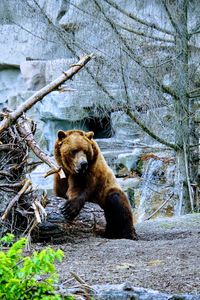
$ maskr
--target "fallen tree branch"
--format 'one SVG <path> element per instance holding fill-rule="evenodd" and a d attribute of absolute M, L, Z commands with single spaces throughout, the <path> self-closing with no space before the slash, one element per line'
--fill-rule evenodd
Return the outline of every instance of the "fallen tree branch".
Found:
<path fill-rule="evenodd" d="M 3 188 L 9 188 L 14 189 L 15 188 L 22 187 L 24 185 L 25 181 L 20 181 L 22 182 L 10 183 L 11 184 L 7 183 L 0 184 L 0 189 Z"/>
<path fill-rule="evenodd" d="M 169 200 L 173 197 L 174 193 L 172 193 L 169 198 L 168 198 L 161 204 L 162 205 L 158 207 L 151 215 L 144 219 L 146 220 L 143 221 L 146 221 L 150 219 L 158 212 L 162 209 Z"/>
<path fill-rule="evenodd" d="M 35 104 L 40 101 L 48 94 L 59 87 L 60 85 L 69 79 L 70 79 L 80 70 L 92 59 L 93 55 L 92 54 L 82 57 L 79 61 L 79 62 L 71 66 L 69 70 L 65 72 L 55 80 L 44 87 L 29 98 L 23 103 L 14 111 L 7 114 L 1 122 L 0 125 L 0 133 L 2 132 L 15 122 L 22 114 L 28 110 Z"/>
<path fill-rule="evenodd" d="M 86 300 L 90 300 L 91 298 L 90 294 L 92 294 L 89 292 L 93 291 L 91 292 L 96 292 L 96 290 L 90 286 L 75 273 L 74 272 L 70 272 L 70 273 L 74 279 L 78 281 L 83 289 L 85 298 Z"/>
<path fill-rule="evenodd" d="M 1 218 L 1 220 L 5 220 L 8 216 L 10 211 L 14 205 L 18 202 L 22 195 L 24 194 L 31 184 L 32 184 L 30 180 L 26 180 L 24 186 L 22 188 L 17 194 L 10 202 Z"/>
<path fill-rule="evenodd" d="M 18 123 L 17 129 L 21 137 L 25 140 L 27 144 L 32 150 L 38 158 L 39 158 L 49 166 L 49 167 L 53 169 L 46 173 L 45 176 L 46 177 L 54 173 L 58 173 L 62 179 L 63 177 L 64 179 L 65 175 L 63 171 L 60 166 L 58 166 L 56 162 L 43 151 L 36 142 L 33 135 L 31 128 L 32 125 L 31 124 L 27 119 L 23 118 L 21 122 Z"/>
<path fill-rule="evenodd" d="M 16 145 L 14 144 L 0 144 L 0 151 L 10 151 L 16 149 Z"/>

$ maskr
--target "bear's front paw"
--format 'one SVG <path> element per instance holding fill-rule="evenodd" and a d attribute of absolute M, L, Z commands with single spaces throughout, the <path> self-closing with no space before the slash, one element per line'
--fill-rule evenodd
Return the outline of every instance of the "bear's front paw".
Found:
<path fill-rule="evenodd" d="M 81 209 L 83 206 L 82 201 L 80 201 L 77 199 L 73 199 L 71 200 L 67 200 L 63 206 L 61 207 L 61 211 L 65 218 L 65 219 L 69 220 L 73 220 L 79 213 Z"/>

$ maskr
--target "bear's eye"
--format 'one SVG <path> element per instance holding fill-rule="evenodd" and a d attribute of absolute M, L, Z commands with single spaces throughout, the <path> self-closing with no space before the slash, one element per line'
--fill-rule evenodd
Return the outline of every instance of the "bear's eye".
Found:
<path fill-rule="evenodd" d="M 70 151 L 71 155 L 74 156 L 77 154 L 78 150 L 74 149 Z"/>

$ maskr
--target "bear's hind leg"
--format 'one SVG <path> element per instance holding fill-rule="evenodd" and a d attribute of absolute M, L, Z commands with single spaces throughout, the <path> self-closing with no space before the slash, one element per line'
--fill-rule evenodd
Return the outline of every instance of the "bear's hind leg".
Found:
<path fill-rule="evenodd" d="M 133 220 L 131 208 L 127 198 L 125 194 L 120 190 L 119 190 L 114 189 L 110 190 L 105 201 L 105 206 L 104 208 L 105 216 L 107 224 L 106 223 L 105 237 L 110 238 L 120 239 L 123 238 L 128 239 L 137 240 L 137 235 L 134 228 L 133 224 Z"/>

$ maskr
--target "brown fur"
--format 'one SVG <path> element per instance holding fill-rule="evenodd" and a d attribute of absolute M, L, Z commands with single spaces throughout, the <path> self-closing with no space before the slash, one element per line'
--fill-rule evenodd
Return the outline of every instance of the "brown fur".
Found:
<path fill-rule="evenodd" d="M 138 239 L 133 226 L 133 220 L 130 205 L 127 198 L 118 184 L 112 171 L 108 166 L 96 142 L 92 139 L 93 135 L 93 131 L 88 133 L 78 130 L 65 131 L 58 131 L 58 138 L 55 144 L 55 157 L 58 164 L 62 167 L 66 177 L 65 179 L 60 179 L 58 174 L 55 174 L 54 181 L 54 190 L 57 196 L 63 197 L 67 199 L 62 210 L 63 213 L 67 219 L 72 219 L 76 217 L 86 202 L 91 202 L 99 204 L 104 211 L 107 223 L 105 235 L 110 238 L 121 238 Z"/>

